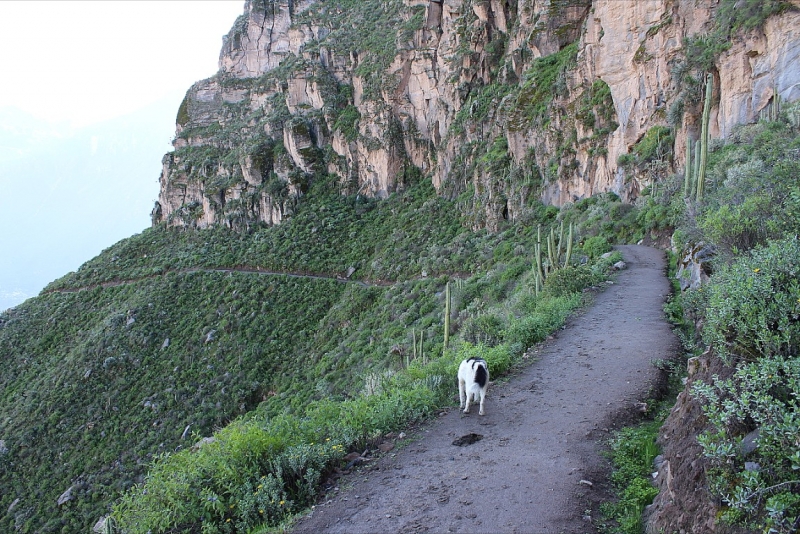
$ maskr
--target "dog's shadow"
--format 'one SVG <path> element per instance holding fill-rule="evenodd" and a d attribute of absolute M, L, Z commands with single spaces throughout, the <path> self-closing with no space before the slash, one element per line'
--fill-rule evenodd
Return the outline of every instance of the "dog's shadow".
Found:
<path fill-rule="evenodd" d="M 452 442 L 452 445 L 459 446 L 465 446 L 473 444 L 483 439 L 483 435 L 475 433 L 471 433 L 458 438 Z"/>

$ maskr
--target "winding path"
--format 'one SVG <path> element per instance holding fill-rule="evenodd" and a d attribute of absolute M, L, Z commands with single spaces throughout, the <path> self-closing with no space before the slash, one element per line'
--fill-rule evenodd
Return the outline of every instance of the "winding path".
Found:
<path fill-rule="evenodd" d="M 413 432 L 409 443 L 339 479 L 339 487 L 295 525 L 295 532 L 360 533 L 465 532 L 553 534 L 595 533 L 594 516 L 599 502 L 608 499 L 607 462 L 601 454 L 612 427 L 639 417 L 640 403 L 648 401 L 661 377 L 653 361 L 671 359 L 681 348 L 664 317 L 662 307 L 671 288 L 665 276 L 664 253 L 646 246 L 619 246 L 628 266 L 607 289 L 597 294 L 591 307 L 571 319 L 555 337 L 530 351 L 532 363 L 505 382 L 490 385 L 486 402 L 486 416 L 479 417 L 476 409 L 464 417 L 456 408 L 443 412 L 438 419 Z M 473 445 L 455 446 L 453 440 L 471 433 L 484 436 Z M 453 377 L 454 400 L 458 393 Z"/>

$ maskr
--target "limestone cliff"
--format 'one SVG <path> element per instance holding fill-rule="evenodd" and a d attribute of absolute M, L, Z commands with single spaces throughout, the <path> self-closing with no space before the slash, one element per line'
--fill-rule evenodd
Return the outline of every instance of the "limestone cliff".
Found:
<path fill-rule="evenodd" d="M 343 193 L 384 197 L 413 180 L 429 179 L 443 196 L 462 196 L 474 227 L 496 228 L 502 219 L 523 220 L 532 200 L 559 205 L 609 190 L 632 203 L 650 183 L 682 170 L 687 136 L 696 139 L 703 96 L 699 81 L 706 70 L 714 76 L 711 137 L 726 136 L 736 124 L 752 121 L 779 96 L 786 102 L 800 98 L 800 0 L 777 9 L 761 24 L 725 33 L 726 46 L 705 65 L 687 58 L 687 50 L 714 31 L 718 9 L 738 7 L 732 0 L 404 0 L 323 2 L 312 0 L 250 0 L 223 42 L 218 74 L 192 86 L 178 112 L 174 151 L 164 157 L 159 201 L 153 213 L 154 223 L 184 226 L 275 224 L 286 218 L 313 181 L 326 180 Z M 655 154 L 640 148 L 649 133 L 657 138 Z"/>

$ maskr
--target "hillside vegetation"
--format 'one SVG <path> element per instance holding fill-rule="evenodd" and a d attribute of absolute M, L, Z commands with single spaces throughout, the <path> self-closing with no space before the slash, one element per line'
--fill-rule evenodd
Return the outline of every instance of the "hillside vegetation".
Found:
<path fill-rule="evenodd" d="M 129 532 L 191 527 L 212 519 L 238 524 L 240 530 L 268 519 L 272 523 L 308 504 L 320 476 L 353 447 L 453 402 L 450 380 L 458 359 L 482 342 L 497 377 L 525 350 L 563 322 L 570 310 L 580 303 L 579 290 L 601 279 L 609 260 L 594 267 L 594 259 L 609 248 L 605 238 L 590 240 L 583 251 L 576 240 L 570 266 L 565 268 L 568 235 L 557 220 L 558 210 L 532 205 L 530 223 L 493 234 L 471 231 L 461 223 L 456 202 L 437 197 L 429 185 L 419 183 L 381 203 L 327 193 L 323 187 L 313 189 L 285 224 L 242 232 L 216 228 L 195 232 L 156 227 L 120 242 L 50 286 L 39 296 L 1 315 L 0 352 L 3 356 L 0 432 L 7 451 L 1 455 L 3 530 L 26 532 L 73 532 L 89 528 L 128 489 L 116 516 Z M 271 475 L 281 483 L 268 491 L 285 503 L 263 516 L 244 509 L 245 488 L 258 486 L 259 477 Z M 544 242 L 552 225 L 562 268 L 537 284 L 535 247 L 541 221 Z M 446 284 L 451 285 L 450 350 L 443 350 Z M 289 460 L 300 448 L 306 452 L 292 475 L 275 463 Z M 217 431 L 217 441 L 193 454 L 192 445 Z M 226 506 L 209 511 L 204 491 Z M 163 494 L 152 488 L 166 482 Z M 147 487 L 149 500 L 138 502 Z M 542 269 L 549 268 L 545 249 Z"/>
<path fill-rule="evenodd" d="M 796 104 L 787 108 L 780 119 L 740 127 L 728 141 L 711 152 L 707 200 L 694 216 L 686 219 L 681 232 L 715 246 L 712 277 L 708 287 L 685 295 L 687 318 L 703 326 L 696 333 L 697 352 L 710 347 L 710 354 L 735 370 L 730 378 L 696 386 L 692 394 L 702 402 L 711 427 L 698 438 L 708 462 L 707 470 L 710 493 L 722 503 L 722 520 L 740 523 L 765 532 L 796 533 L 800 525 L 800 426 L 797 403 L 800 398 L 800 266 L 800 183 L 800 109 Z M 752 452 L 741 446 L 744 437 L 755 431 L 757 447 Z"/>
<path fill-rule="evenodd" d="M 283 521 L 312 502 L 319 480 L 349 452 L 453 402 L 450 380 L 458 361 L 480 349 L 497 377 L 579 305 L 581 288 L 601 280 L 609 261 L 594 263 L 611 242 L 633 241 L 674 231 L 677 240 L 716 242 L 715 276 L 706 290 L 684 294 L 687 350 L 709 346 L 739 370 L 732 380 L 698 389 L 716 429 L 701 438 L 711 460 L 719 462 L 710 482 L 729 507 L 729 519 L 790 529 L 797 516 L 796 420 L 798 292 L 796 270 L 798 124 L 791 106 L 780 120 L 741 127 L 730 141 L 712 146 L 705 202 L 684 199 L 682 176 L 676 174 L 630 206 L 607 194 L 582 200 L 560 211 L 533 204 L 527 224 L 509 225 L 496 234 L 468 230 L 459 217 L 458 200 L 442 200 L 423 181 L 380 202 L 312 190 L 285 224 L 241 233 L 219 228 L 183 232 L 157 227 L 123 241 L 52 285 L 43 294 L 0 316 L 0 351 L 3 355 L 2 438 L 3 529 L 24 532 L 71 532 L 89 527 L 116 502 L 110 524 L 131 532 L 182 530 L 239 531 Z M 546 242 L 551 226 L 557 243 L 562 221 L 575 227 L 571 263 L 536 284 L 538 225 Z M 737 439 L 757 427 L 764 445 L 755 452 L 761 471 L 748 471 L 736 451 Z M 450 349 L 443 349 L 446 283 L 451 282 Z M 202 437 L 214 435 L 214 441 L 192 448 Z M 707 324 L 702 331 L 692 329 L 693 319 Z"/>

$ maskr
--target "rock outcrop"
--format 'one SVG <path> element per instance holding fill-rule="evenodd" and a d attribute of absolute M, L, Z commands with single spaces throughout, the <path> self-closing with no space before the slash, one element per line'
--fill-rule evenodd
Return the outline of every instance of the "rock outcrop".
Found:
<path fill-rule="evenodd" d="M 532 200 L 559 205 L 610 190 L 631 203 L 652 183 L 682 169 L 687 136 L 697 139 L 702 96 L 696 81 L 703 74 L 685 58 L 688 40 L 712 32 L 721 2 L 684 0 L 397 0 L 333 5 L 315 0 L 250 0 L 224 41 L 217 75 L 192 86 L 178 112 L 174 152 L 164 157 L 159 202 L 153 212 L 154 224 L 197 227 L 221 224 L 239 228 L 259 223 L 276 224 L 291 214 L 298 199 L 323 175 L 342 193 L 383 197 L 420 179 L 430 180 L 441 194 L 454 197 L 468 192 L 467 210 L 474 227 L 496 228 L 501 221 L 522 219 Z M 711 137 L 726 136 L 736 124 L 753 121 L 780 96 L 784 102 L 800 98 L 800 9 L 785 9 L 754 29 L 733 34 L 731 45 L 711 66 L 715 86 L 711 116 Z M 638 146 L 655 127 L 669 133 L 669 150 L 639 158 Z"/>
<path fill-rule="evenodd" d="M 710 467 L 695 436 L 707 429 L 708 420 L 703 413 L 701 402 L 691 394 L 693 385 L 699 381 L 710 382 L 713 377 L 726 378 L 733 372 L 732 368 L 724 366 L 719 359 L 706 354 L 689 359 L 686 389 L 678 395 L 675 404 L 659 433 L 658 441 L 663 453 L 658 459 L 654 481 L 660 492 L 645 511 L 645 532 L 652 534 L 671 532 L 683 534 L 753 534 L 749 529 L 728 524 L 717 519 L 722 511 L 720 503 L 711 498 L 705 473 Z"/>

